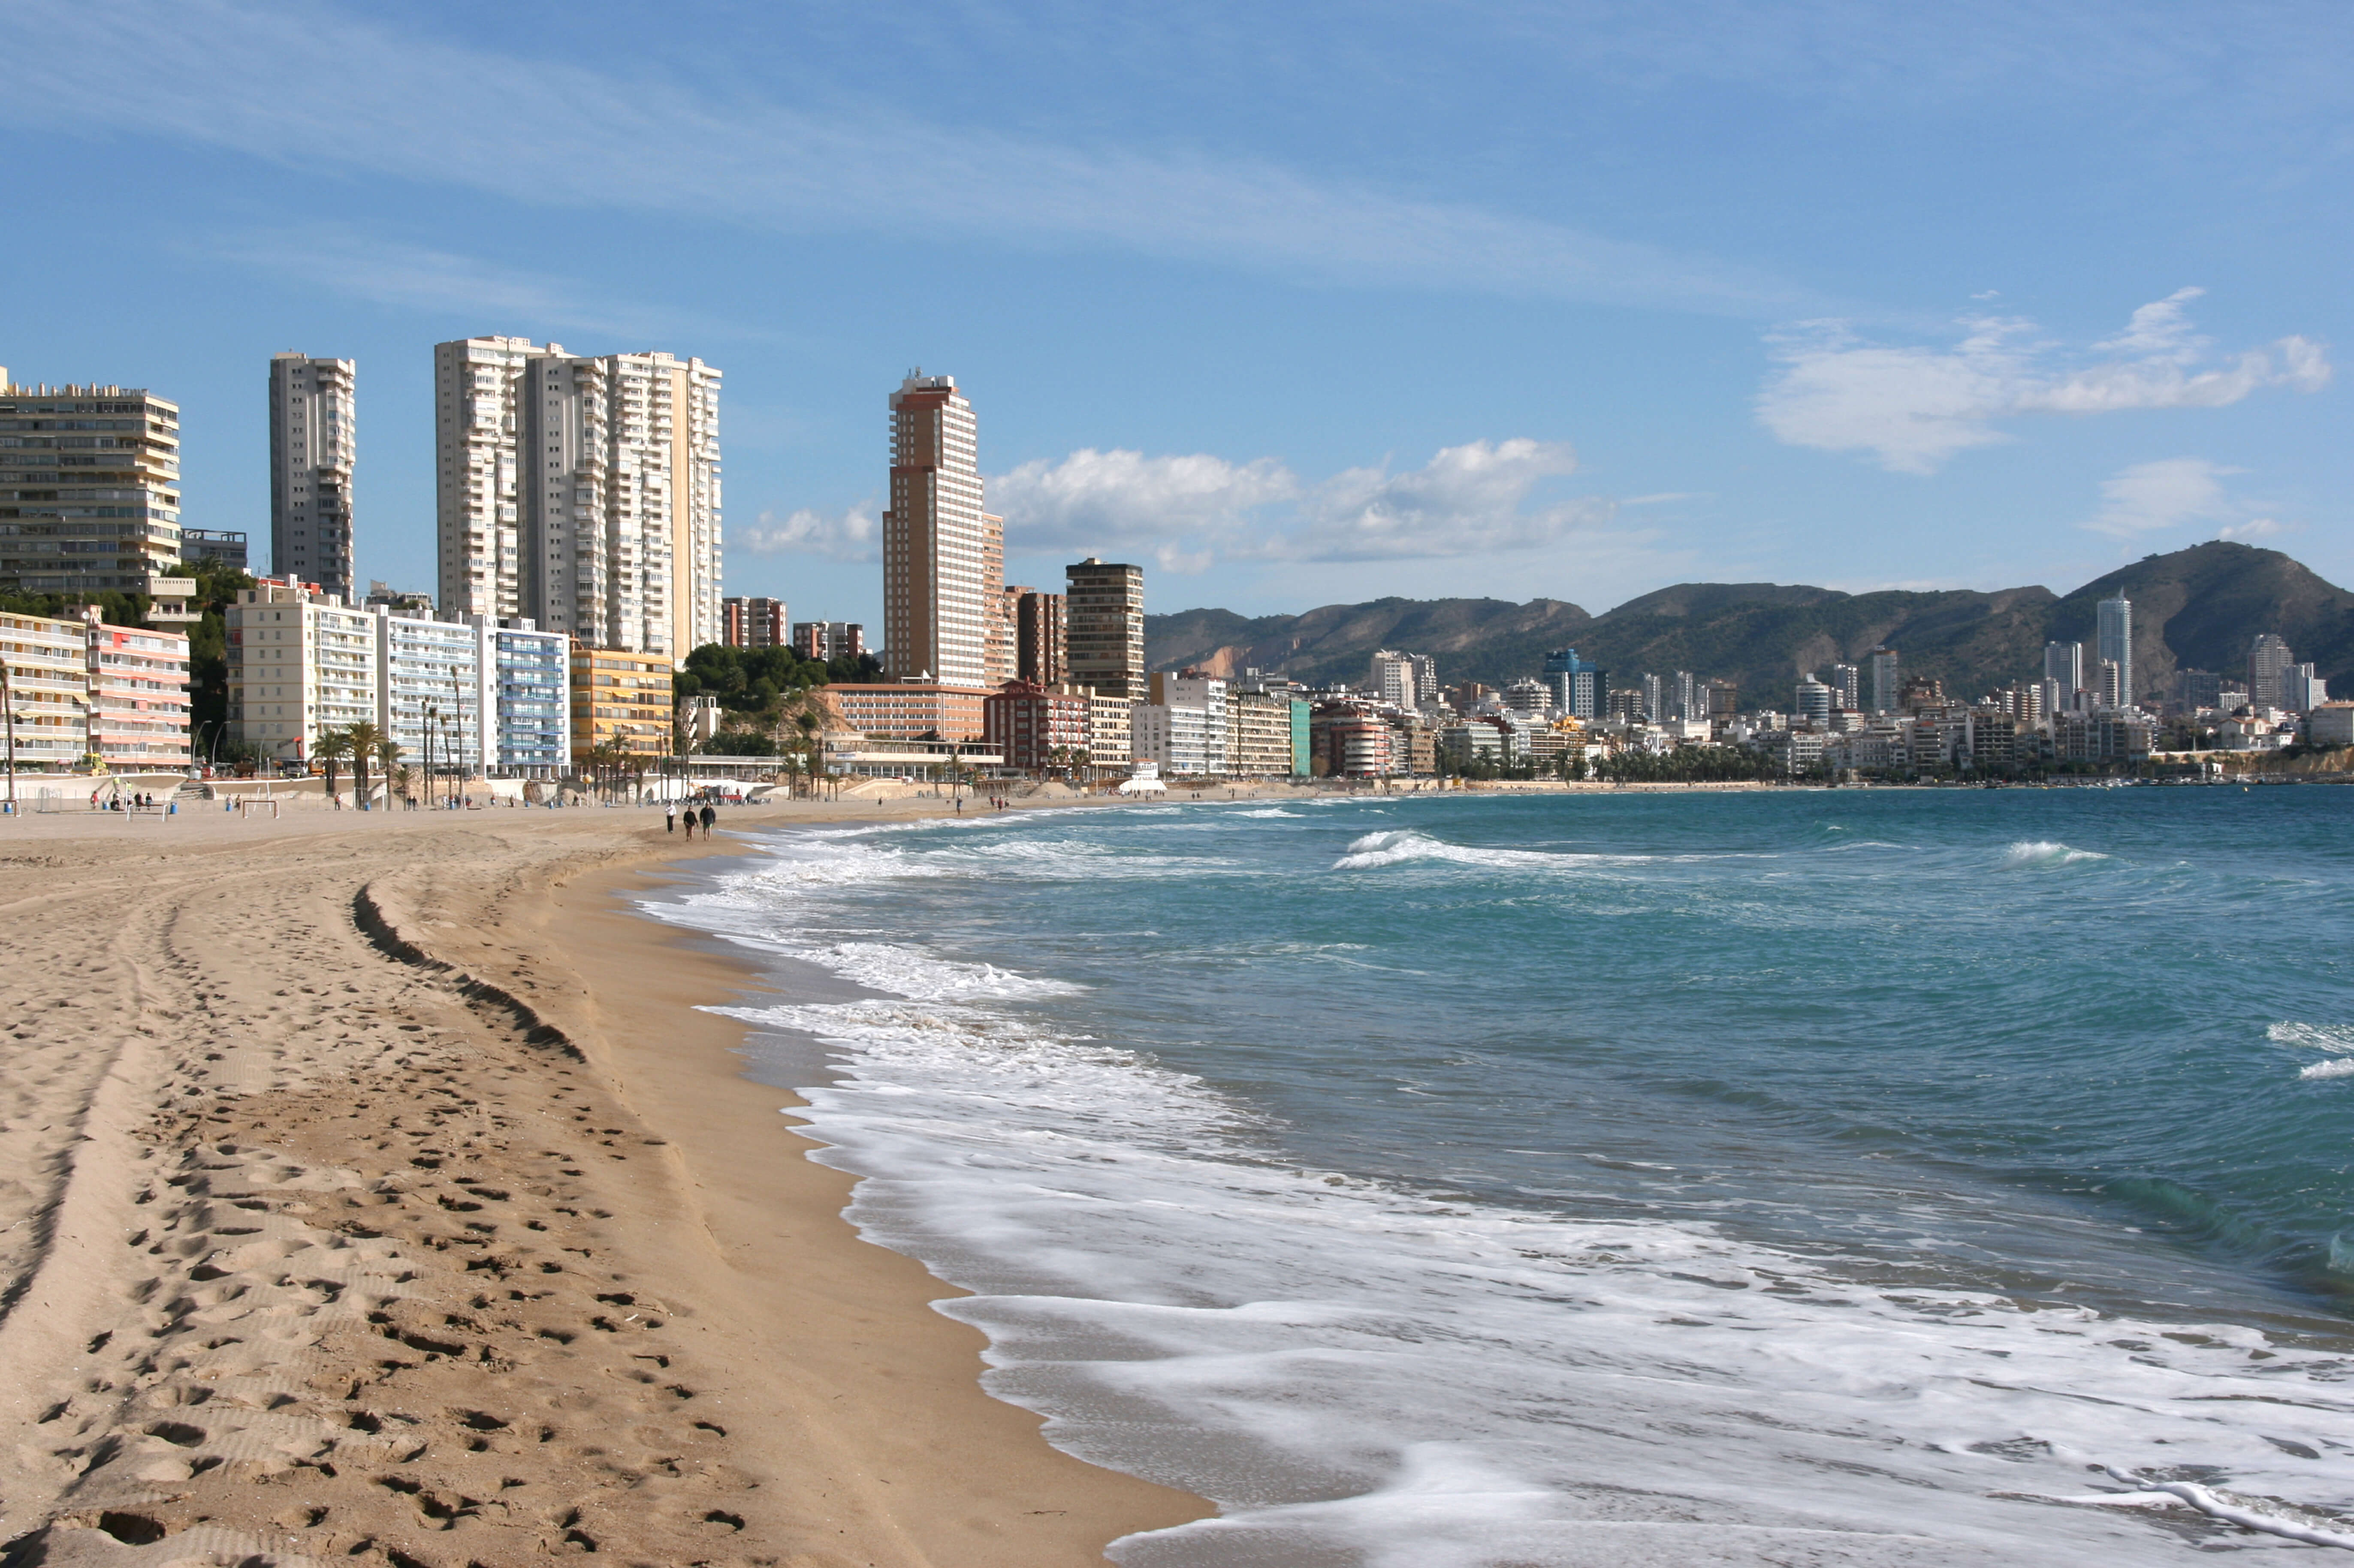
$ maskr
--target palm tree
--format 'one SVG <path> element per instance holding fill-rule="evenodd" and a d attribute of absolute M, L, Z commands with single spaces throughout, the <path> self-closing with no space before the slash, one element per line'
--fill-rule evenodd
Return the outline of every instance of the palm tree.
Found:
<path fill-rule="evenodd" d="M 351 755 L 351 737 L 347 730 L 331 729 L 321 732 L 313 748 L 313 759 L 324 765 L 327 792 L 332 802 L 339 802 L 336 787 L 338 762 Z"/>
<path fill-rule="evenodd" d="M 355 778 L 355 791 L 361 810 L 368 810 L 370 803 L 370 768 L 376 760 L 379 747 L 386 739 L 384 733 L 372 722 L 363 720 L 351 725 L 345 731 Z"/>
<path fill-rule="evenodd" d="M 383 735 L 377 740 L 375 748 L 376 760 L 387 780 L 388 796 L 387 806 L 392 787 L 391 781 L 396 772 L 406 774 L 408 770 L 398 766 L 402 752 L 401 747 L 388 735 Z"/>
<path fill-rule="evenodd" d="M 415 770 L 406 766 L 396 766 L 387 758 L 386 768 L 388 789 L 388 805 L 390 793 L 398 793 L 405 800 L 410 799 L 416 778 Z M 392 754 L 397 755 L 398 747 L 392 747 Z"/>

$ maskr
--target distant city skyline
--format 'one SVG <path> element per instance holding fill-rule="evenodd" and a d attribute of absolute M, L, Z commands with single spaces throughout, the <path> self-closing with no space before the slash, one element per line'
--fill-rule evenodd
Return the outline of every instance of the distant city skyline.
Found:
<path fill-rule="evenodd" d="M 0 132 L 14 166 L 50 185 L 192 216 L 138 248 L 96 248 L 69 210 L 20 212 L 0 283 L 18 302 L 0 358 L 19 380 L 141 386 L 181 405 L 189 527 L 265 534 L 268 435 L 253 366 L 288 345 L 355 360 L 368 381 L 369 428 L 354 580 L 436 581 L 433 343 L 498 330 L 602 356 L 658 344 L 728 367 L 728 591 L 789 599 L 813 616 L 881 624 L 873 387 L 911 363 L 950 365 L 991 415 L 978 465 L 1007 524 L 1008 580 L 1042 583 L 1088 551 L 1150 567 L 1156 606 L 1263 612 L 1398 594 L 1562 598 L 1596 610 L 1679 579 L 1990 588 L 2084 580 L 2138 555 L 2221 535 L 2282 546 L 2336 581 L 2354 580 L 2349 391 L 2334 363 L 2354 323 L 2338 262 L 2354 238 L 2341 162 L 2354 22 L 2341 6 L 2125 6 L 2111 0 L 1955 13 L 1893 5 L 1685 7 L 1670 22 L 1627 8 L 1340 10 L 687 11 L 648 46 L 630 12 L 591 0 L 550 28 L 537 10 L 24 0 L 0 71 Z M 283 83 L 335 80 L 332 107 Z"/>

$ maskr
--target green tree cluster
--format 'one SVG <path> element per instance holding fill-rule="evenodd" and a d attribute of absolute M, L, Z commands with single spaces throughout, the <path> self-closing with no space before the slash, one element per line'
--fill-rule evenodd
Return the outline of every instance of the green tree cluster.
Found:
<path fill-rule="evenodd" d="M 1729 745 L 1682 746 L 1662 755 L 1631 752 L 1596 760 L 1594 776 L 1607 781 L 1647 782 L 1709 782 L 1761 779 L 1778 776 L 1773 759 L 1764 753 Z"/>
<path fill-rule="evenodd" d="M 827 662 L 804 659 L 789 648 L 746 649 L 707 643 L 692 651 L 675 680 L 674 690 L 679 700 L 705 694 L 716 697 L 722 708 L 732 713 L 760 715 L 775 712 L 781 699 L 829 683 L 873 681 L 881 678 L 881 664 L 870 655 L 863 654 Z"/>

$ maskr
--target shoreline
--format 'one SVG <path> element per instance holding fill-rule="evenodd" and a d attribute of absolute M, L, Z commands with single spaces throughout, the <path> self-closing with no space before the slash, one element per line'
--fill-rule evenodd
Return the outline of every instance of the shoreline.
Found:
<path fill-rule="evenodd" d="M 632 909 L 626 895 L 742 844 L 668 840 L 650 810 L 340 814 L 313 808 L 274 821 L 193 813 L 166 821 L 59 814 L 0 822 L 0 906 L 11 914 L 16 961 L 0 978 L 12 1030 L 0 1043 L 0 1363 L 13 1372 L 0 1395 L 0 1562 L 336 1561 L 451 1568 L 592 1552 L 624 1562 L 951 1565 L 1097 1564 L 1109 1540 L 1210 1513 L 1203 1500 L 1073 1459 L 1044 1441 L 1041 1418 L 982 1393 L 982 1335 L 931 1308 L 955 1293 L 912 1259 L 863 1240 L 842 1213 L 855 1179 L 810 1160 L 785 1093 L 744 1075 L 745 1025 L 696 1010 L 765 989 L 756 967 Z M 731 828 L 952 815 L 944 802 L 726 808 Z"/>

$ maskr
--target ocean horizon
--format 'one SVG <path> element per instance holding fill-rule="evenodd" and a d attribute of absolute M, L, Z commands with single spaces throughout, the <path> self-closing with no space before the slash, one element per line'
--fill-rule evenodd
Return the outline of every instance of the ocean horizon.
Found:
<path fill-rule="evenodd" d="M 1068 809 L 756 834 L 757 851 L 646 901 L 650 912 L 759 955 L 783 1000 L 716 1007 L 751 1024 L 750 1071 L 803 1094 L 818 1160 L 863 1176 L 848 1217 L 972 1294 L 939 1308 L 987 1333 L 990 1391 L 1042 1414 L 1057 1446 L 1215 1500 L 1219 1517 L 1115 1543 L 1131 1568 L 1240 1564 L 2113 1563 L 2354 1542 L 2354 1181 L 2347 1150 L 2354 1024 L 2344 794 L 2318 789 L 1379 796 Z"/>

